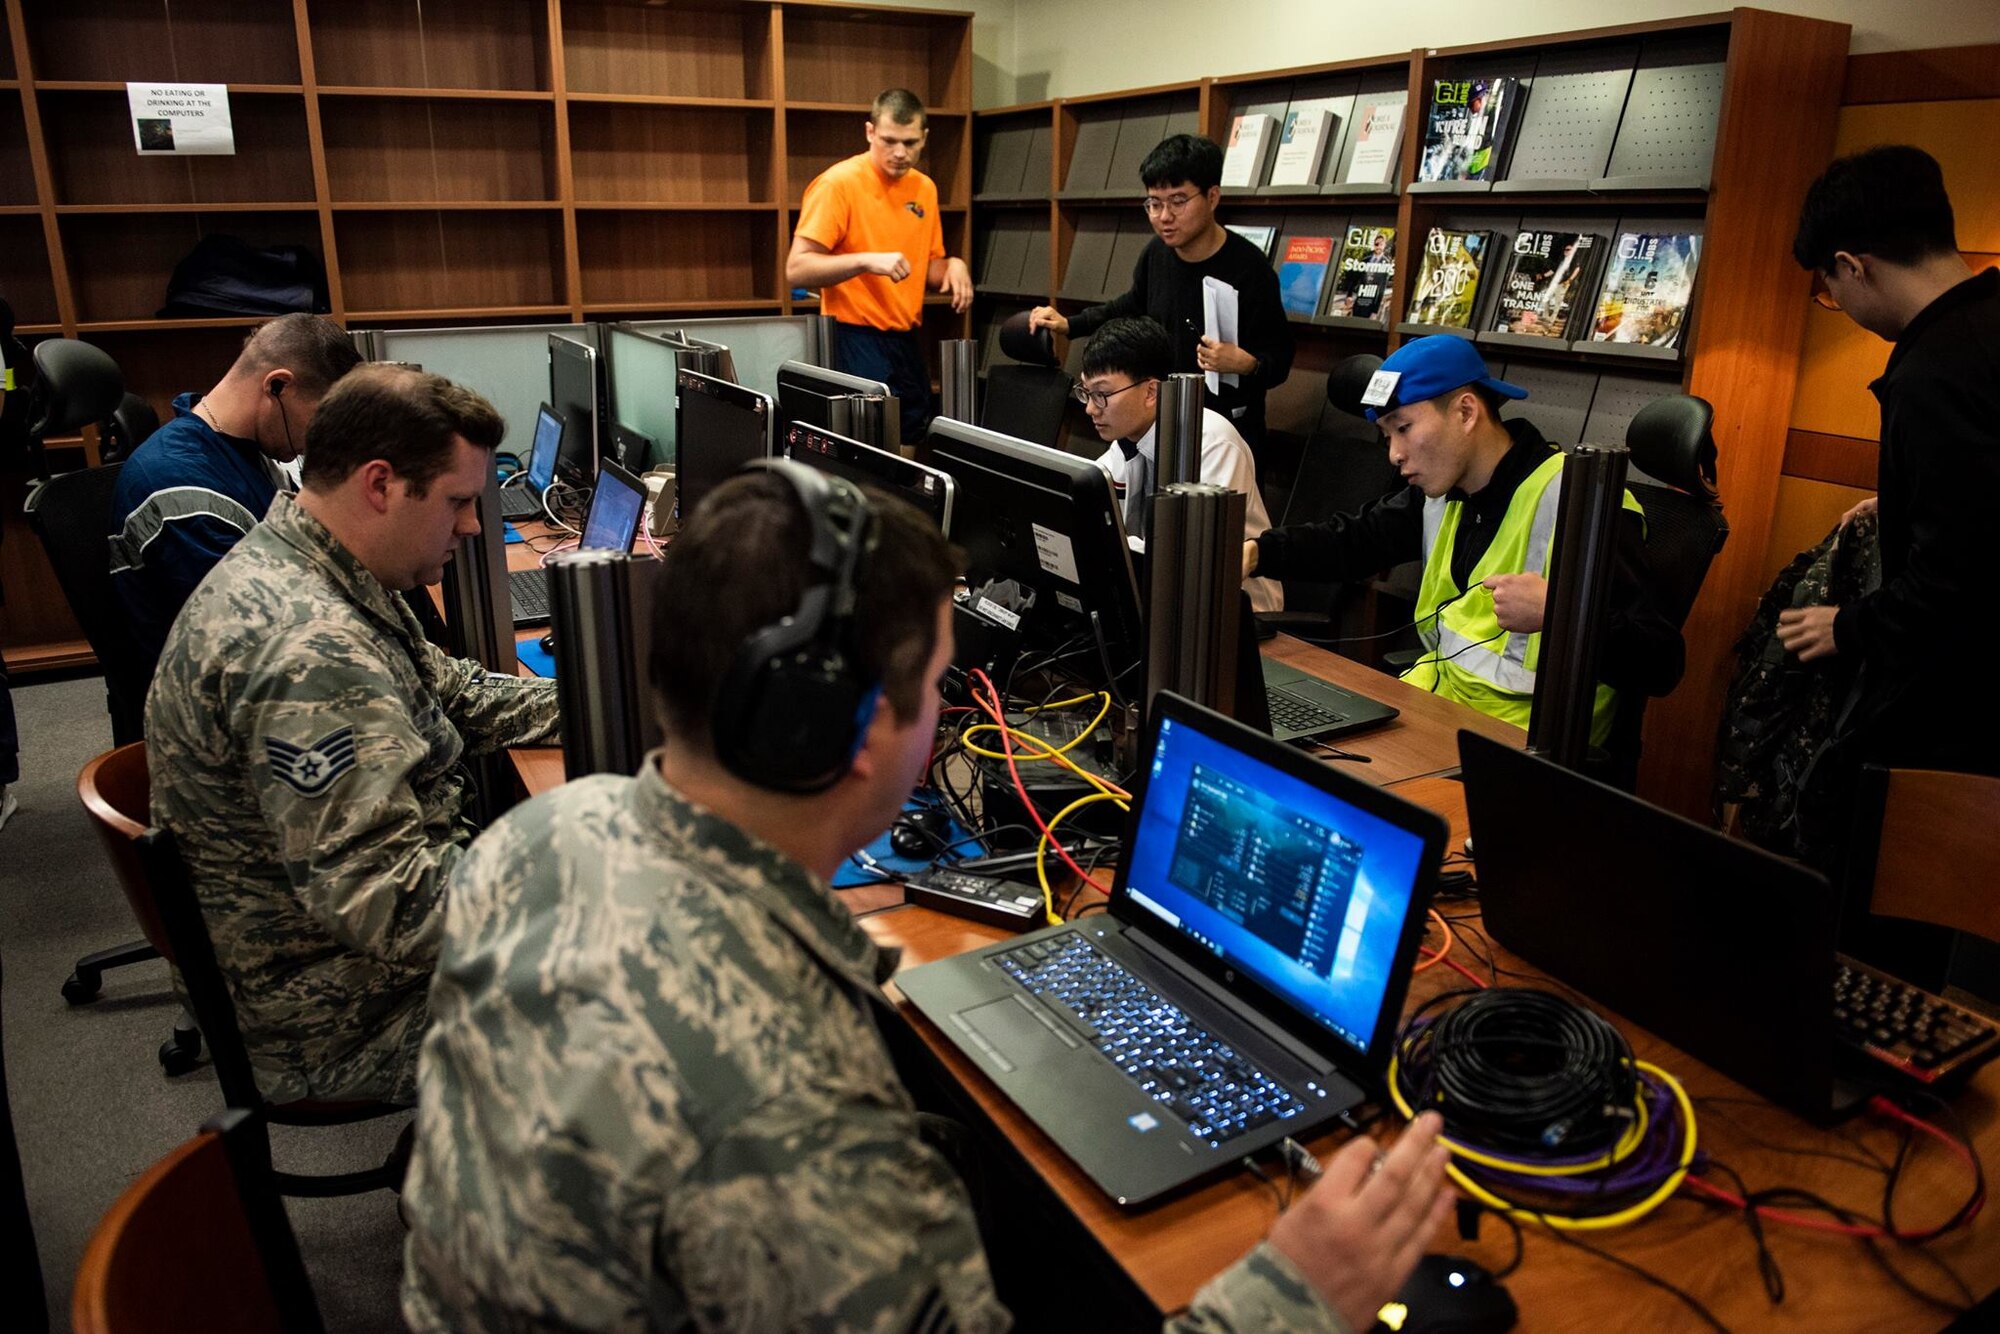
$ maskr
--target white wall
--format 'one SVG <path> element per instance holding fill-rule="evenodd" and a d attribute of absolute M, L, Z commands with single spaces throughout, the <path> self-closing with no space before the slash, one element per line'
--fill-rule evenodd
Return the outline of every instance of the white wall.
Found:
<path fill-rule="evenodd" d="M 980 96 L 978 106 L 1072 96 L 1241 73 L 1686 15 L 1717 12 L 1729 6 L 1716 0 L 1631 0 L 1619 5 L 1596 0 L 1315 0 L 1012 0 L 1013 47 L 993 57 L 1014 75 L 1011 88 L 1000 82 L 993 101 Z M 1854 53 L 2000 42 L 2000 4 L 1993 0 L 1772 0 L 1760 7 L 1850 23 Z"/>

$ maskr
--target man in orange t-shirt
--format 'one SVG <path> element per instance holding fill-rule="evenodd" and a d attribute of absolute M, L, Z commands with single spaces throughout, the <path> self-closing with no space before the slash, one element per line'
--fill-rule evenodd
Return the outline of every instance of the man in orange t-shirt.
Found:
<path fill-rule="evenodd" d="M 949 294 L 954 312 L 968 310 L 974 294 L 969 269 L 962 259 L 946 257 L 936 183 L 915 167 L 927 137 L 926 113 L 920 100 L 908 90 L 892 89 L 879 95 L 864 126 L 869 150 L 829 167 L 808 186 L 786 266 L 787 285 L 820 289 L 822 312 L 836 319 L 835 368 L 887 384 L 900 400 L 903 441 L 920 441 L 930 419 L 930 377 L 916 333 L 927 288 Z"/>

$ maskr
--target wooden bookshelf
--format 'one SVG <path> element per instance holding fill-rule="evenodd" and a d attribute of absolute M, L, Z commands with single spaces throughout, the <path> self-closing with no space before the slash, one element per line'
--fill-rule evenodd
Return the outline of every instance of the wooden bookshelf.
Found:
<path fill-rule="evenodd" d="M 1806 311 L 1807 281 L 1789 258 L 1789 242 L 1805 187 L 1830 159 L 1848 45 L 1847 25 L 1742 8 L 1714 14 L 1251 73 L 978 113 L 973 117 L 975 233 L 984 244 L 1014 245 L 1033 190 L 988 189 L 989 155 L 1012 132 L 1054 116 L 1054 154 L 1049 191 L 1050 294 L 1068 311 L 1114 295 L 1126 285 L 1110 260 L 1139 186 L 1116 176 L 1128 156 L 1118 134 L 1129 121 L 1149 133 L 1161 97 L 1198 93 L 1202 131 L 1225 143 L 1234 115 L 1365 87 L 1406 90 L 1404 134 L 1396 187 L 1366 194 L 1303 187 L 1226 189 L 1221 220 L 1276 227 L 1275 265 L 1289 235 L 1341 236 L 1348 222 L 1396 226 L 1398 261 L 1387 328 L 1334 327 L 1314 317 L 1293 320 L 1298 349 L 1292 381 L 1270 397 L 1271 433 L 1296 449 L 1319 415 L 1318 375 L 1351 351 L 1387 352 L 1409 336 L 1393 329 L 1407 308 L 1418 245 L 1432 226 L 1489 228 L 1504 234 L 1539 216 L 1579 218 L 1605 234 L 1622 219 L 1645 217 L 1702 231 L 1704 250 L 1680 358 L 1636 363 L 1585 345 L 1483 347 L 1489 363 L 1519 369 L 1588 402 L 1593 391 L 1617 402 L 1617 410 L 1594 415 L 1566 406 L 1563 418 L 1611 423 L 1650 391 L 1695 393 L 1715 405 L 1721 492 L 1733 531 L 1686 626 L 1689 669 L 1679 690 L 1648 707 L 1641 792 L 1687 814 L 1705 816 L 1715 731 L 1734 658 L 1733 642 L 1755 607 L 1784 451 Z M 1566 189 L 1538 179 L 1471 191 L 1413 190 L 1431 79 L 1477 72 L 1568 74 L 1566 94 L 1585 99 L 1576 71 L 1617 65 L 1630 50 L 1635 69 L 1656 79 L 1650 109 L 1633 96 L 1611 108 L 1606 162 Z M 1033 282 L 1018 278 L 981 298 L 978 319 L 988 358 L 998 355 L 993 325 L 1034 301 Z M 1710 113 L 1692 144 L 1684 121 Z"/>
<path fill-rule="evenodd" d="M 925 167 L 939 182 L 948 250 L 962 256 L 970 242 L 970 13 L 825 4 L 804 0 L 259 0 L 0 0 L 0 286 L 25 337 L 84 336 L 117 358 L 129 384 L 166 416 L 175 393 L 208 386 L 229 366 L 254 319 L 160 320 L 170 273 L 202 237 L 220 232 L 259 246 L 304 245 L 326 263 L 332 317 L 351 326 L 793 313 L 782 270 L 799 199 L 814 174 L 866 147 L 861 124 L 876 93 L 908 86 L 934 110 Z M 226 82 L 238 152 L 227 157 L 141 158 L 133 151 L 125 82 Z M 0 636 L 11 663 L 71 663 L 77 632 L 31 537 L 0 544 L 6 570 Z M 926 339 L 964 336 L 967 320 L 936 304 L 926 308 Z"/>

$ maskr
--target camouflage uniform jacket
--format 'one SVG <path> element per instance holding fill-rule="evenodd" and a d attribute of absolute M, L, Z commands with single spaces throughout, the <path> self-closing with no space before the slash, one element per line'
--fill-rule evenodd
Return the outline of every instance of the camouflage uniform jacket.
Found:
<path fill-rule="evenodd" d="M 414 1101 L 415 1058 L 444 916 L 443 885 L 470 838 L 459 817 L 469 792 L 461 754 L 551 738 L 558 727 L 554 682 L 492 677 L 479 664 L 450 658 L 425 640 L 413 614 L 291 497 L 279 495 L 264 521 L 227 554 L 191 597 L 170 632 L 148 700 L 146 722 L 153 818 L 178 837 L 264 1096 L 279 1102 L 304 1097 Z"/>
<path fill-rule="evenodd" d="M 520 806 L 476 842 L 457 871 L 422 1059 L 415 1150 L 402 1201 L 409 1224 L 402 1309 L 414 1330 L 1002 1329 L 1010 1322 L 995 1296 L 966 1194 L 946 1163 L 925 1144 L 876 1022 L 900 1023 L 878 989 L 895 956 L 877 948 L 827 886 L 778 852 L 675 794 L 659 776 L 654 755 L 636 779 L 593 776 Z M 1289 1262 L 1263 1246 L 1205 1289 L 1176 1329 L 1305 1330 L 1339 1328 Z"/>

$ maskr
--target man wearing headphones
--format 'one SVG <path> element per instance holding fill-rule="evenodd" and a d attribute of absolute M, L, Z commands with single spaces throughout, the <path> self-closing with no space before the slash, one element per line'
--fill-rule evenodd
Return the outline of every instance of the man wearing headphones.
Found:
<path fill-rule="evenodd" d="M 176 615 L 209 570 L 262 518 L 278 491 L 293 489 L 278 468 L 297 459 L 320 398 L 362 359 L 346 333 L 329 319 L 297 312 L 270 321 L 251 332 L 230 371 L 205 395 L 183 394 L 174 400 L 175 415 L 132 453 L 117 479 L 109 521 L 111 580 L 149 678 Z"/>
<path fill-rule="evenodd" d="M 477 1328 L 1004 1329 L 966 1191 L 926 1141 L 885 1042 L 903 1026 L 879 989 L 898 961 L 874 945 L 828 886 L 836 870 L 889 825 L 928 763 L 940 713 L 936 684 L 952 658 L 950 593 L 958 556 L 911 506 L 779 459 L 716 489 L 674 541 L 654 612 L 651 675 L 668 738 L 634 778 L 588 777 L 518 807 L 475 843 L 457 872 L 420 1064 L 415 1148 L 402 1200 L 409 1227 L 402 1310 L 416 1331 Z M 1373 1142 L 1358 1138 L 1253 1252 L 1203 1290 L 1179 1328 L 1362 1329 L 1407 1273 L 1449 1208 L 1435 1118 L 1425 1117 L 1369 1175 Z"/>
<path fill-rule="evenodd" d="M 264 1096 L 276 1102 L 306 1097 L 414 1102 L 416 1055 L 445 912 L 445 882 L 472 835 L 462 820 L 470 788 L 462 756 L 552 739 L 559 721 L 553 681 L 491 675 L 478 663 L 450 658 L 430 644 L 400 592 L 438 581 L 460 538 L 474 533 L 504 421 L 485 399 L 436 375 L 382 365 L 355 370 L 330 392 L 309 429 L 301 492 L 277 496 L 265 518 L 214 567 L 169 631 L 145 714 L 153 819 L 176 834 Z"/>

